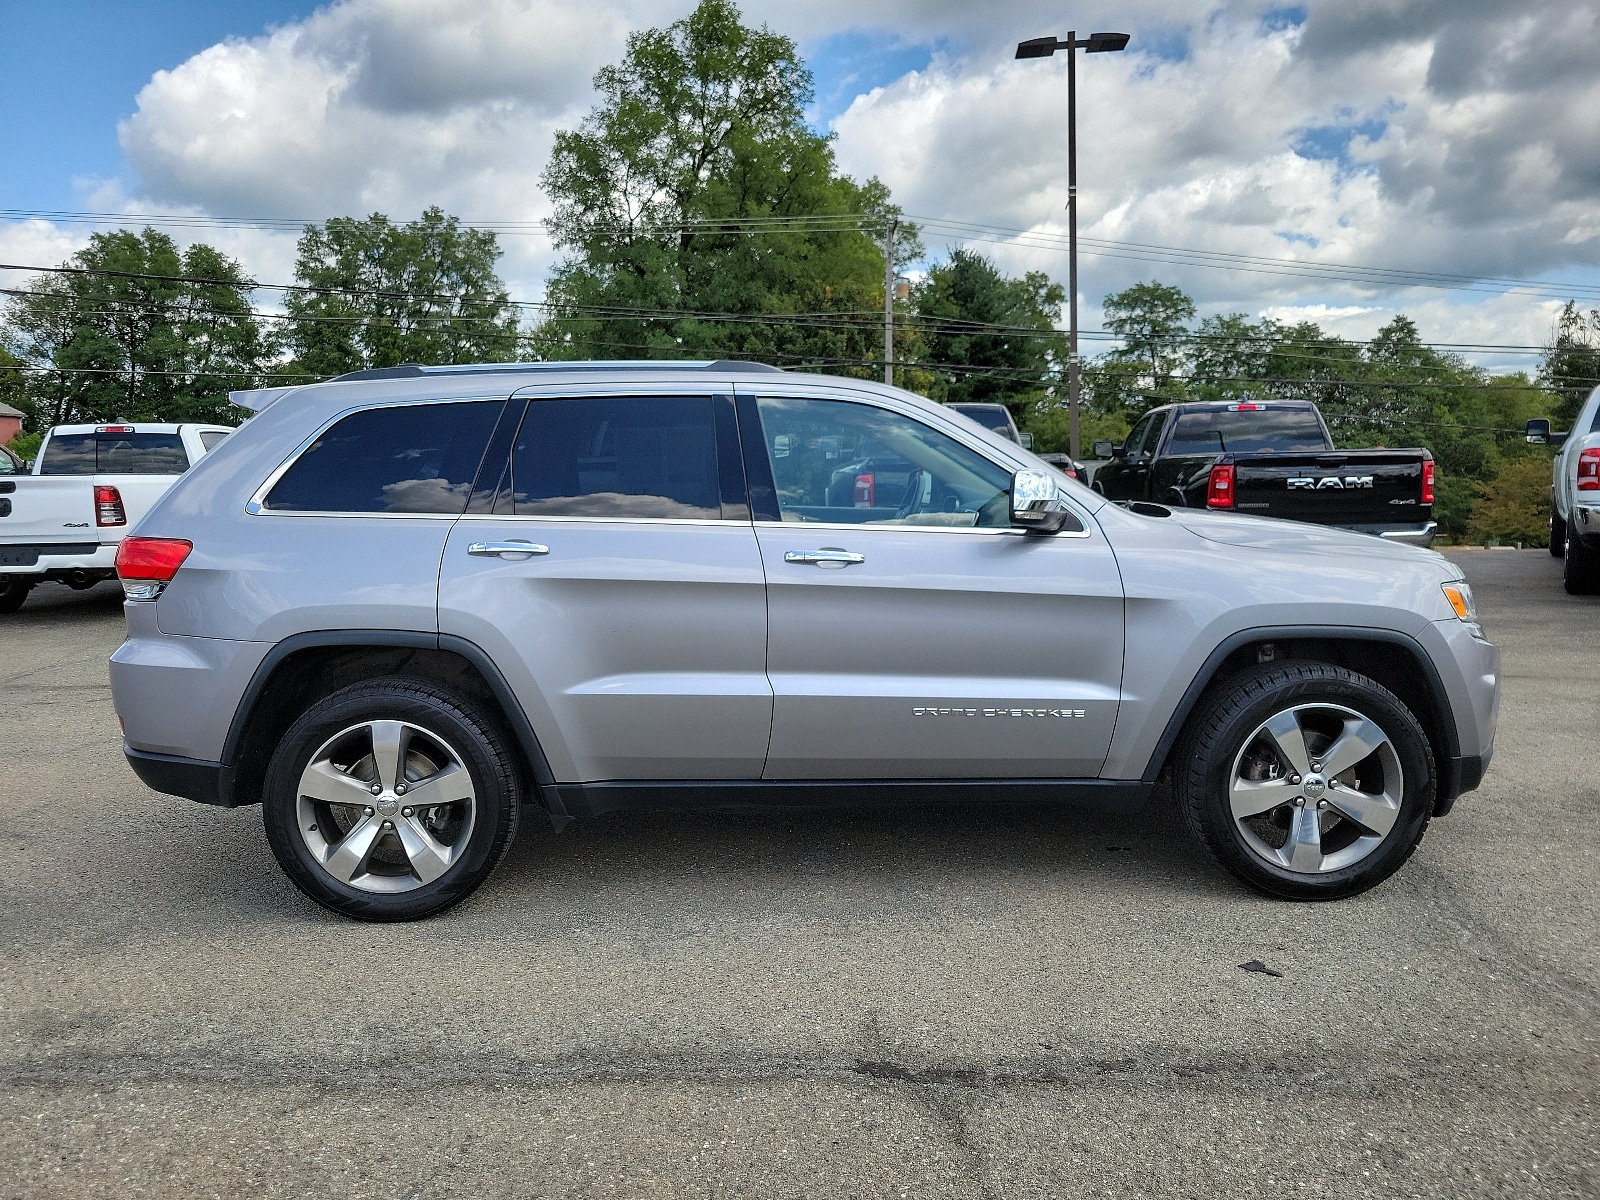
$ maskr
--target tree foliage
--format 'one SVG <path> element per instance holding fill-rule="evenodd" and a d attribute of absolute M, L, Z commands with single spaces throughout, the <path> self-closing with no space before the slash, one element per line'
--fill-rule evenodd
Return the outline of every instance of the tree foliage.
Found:
<path fill-rule="evenodd" d="M 812 98 L 811 74 L 789 38 L 745 25 L 732 0 L 702 0 L 688 16 L 666 27 L 630 34 L 624 61 L 595 75 L 601 101 L 576 130 L 560 132 L 542 182 L 555 203 L 548 231 L 564 255 L 548 286 L 549 315 L 533 339 L 539 355 L 552 358 L 751 357 L 857 364 L 880 356 L 881 329 L 869 315 L 883 305 L 884 257 L 875 235 L 899 214 L 876 179 L 863 184 L 836 173 L 831 139 L 809 130 L 803 115 Z M 901 226 L 896 261 L 913 261 L 920 253 L 915 228 Z M 761 318 L 792 313 L 816 314 L 804 320 Z M 734 314 L 744 321 L 695 314 Z"/>
<path fill-rule="evenodd" d="M 1066 351 L 1065 338 L 1054 326 L 1066 291 L 1041 272 L 1031 272 L 1020 278 L 1006 278 L 987 257 L 958 247 L 947 262 L 933 266 L 910 296 L 922 337 L 922 351 L 939 383 L 935 397 L 948 402 L 988 402 L 1008 404 L 1020 422 L 1026 418 L 1028 405 L 1042 399 L 1042 389 L 1055 378 Z"/>
<path fill-rule="evenodd" d="M 1474 541 L 1496 539 L 1503 543 L 1519 542 L 1539 546 L 1547 540 L 1552 467 L 1550 454 L 1539 453 L 1527 455 L 1509 464 L 1493 479 L 1477 487 L 1478 497 L 1471 510 L 1469 535 Z"/>
<path fill-rule="evenodd" d="M 412 363 L 435 364 L 515 360 L 518 356 L 517 314 L 495 269 L 501 253 L 495 233 L 464 228 L 459 219 L 431 206 L 415 221 L 398 225 L 379 212 L 365 219 L 335 218 L 320 226 L 307 226 L 298 244 L 296 277 L 305 290 L 289 293 L 286 344 L 295 357 L 295 369 L 323 378 L 354 370 Z"/>
<path fill-rule="evenodd" d="M 140 233 L 127 230 L 92 235 L 89 245 L 64 264 L 64 272 L 35 276 L 24 293 L 13 298 L 5 315 L 4 341 L 29 370 L 17 403 L 34 429 L 83 420 L 213 421 L 238 418 L 227 398 L 228 390 L 255 386 L 268 361 L 268 346 L 248 301 L 253 286 L 236 263 L 208 245 L 196 244 L 181 251 L 166 234 L 147 228 Z"/>
<path fill-rule="evenodd" d="M 1540 382 L 1557 394 L 1558 400 L 1551 415 L 1560 428 L 1565 428 L 1577 415 L 1588 395 L 1600 382 L 1600 308 L 1583 313 L 1574 302 L 1568 300 L 1557 320 L 1553 338 L 1540 371 Z"/>

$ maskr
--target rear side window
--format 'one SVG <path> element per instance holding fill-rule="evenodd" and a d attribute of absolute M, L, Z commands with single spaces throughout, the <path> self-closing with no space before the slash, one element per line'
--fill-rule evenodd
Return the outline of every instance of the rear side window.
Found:
<path fill-rule="evenodd" d="M 512 455 L 512 499 L 516 515 L 616 518 L 720 519 L 722 515 L 714 399 L 708 396 L 672 396 L 664 397 L 608 397 L 535 400 L 529 406 Z"/>
<path fill-rule="evenodd" d="M 52 436 L 45 448 L 40 473 L 46 475 L 124 474 L 132 475 L 179 475 L 187 469 L 188 461 L 180 436 L 175 433 L 85 433 Z"/>
<path fill-rule="evenodd" d="M 213 431 L 200 431 L 199 436 L 205 450 L 209 452 L 215 445 L 228 436 L 228 431 Z"/>
<path fill-rule="evenodd" d="M 1213 454 L 1228 452 L 1303 452 L 1329 449 L 1329 443 L 1315 414 L 1308 409 L 1266 408 L 1242 411 L 1220 410 L 1183 412 L 1178 418 L 1167 452 L 1169 456 Z"/>
<path fill-rule="evenodd" d="M 458 515 L 463 511 L 494 425 L 505 405 L 498 401 L 409 405 L 364 410 L 341 419 L 310 445 L 271 489 L 264 506 L 279 511 L 361 513 L 404 513 Z"/>

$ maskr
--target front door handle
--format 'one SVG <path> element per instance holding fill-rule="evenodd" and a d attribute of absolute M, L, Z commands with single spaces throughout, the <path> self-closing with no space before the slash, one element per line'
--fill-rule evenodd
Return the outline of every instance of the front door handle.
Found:
<path fill-rule="evenodd" d="M 508 558 L 518 560 L 537 555 L 545 555 L 550 553 L 549 547 L 524 540 L 506 540 L 508 541 L 474 542 L 467 547 L 467 554 L 475 556 Z"/>
<path fill-rule="evenodd" d="M 864 555 L 837 548 L 825 548 L 809 551 L 787 551 L 783 557 L 786 563 L 805 565 L 815 565 L 826 568 L 838 568 L 865 563 Z"/>

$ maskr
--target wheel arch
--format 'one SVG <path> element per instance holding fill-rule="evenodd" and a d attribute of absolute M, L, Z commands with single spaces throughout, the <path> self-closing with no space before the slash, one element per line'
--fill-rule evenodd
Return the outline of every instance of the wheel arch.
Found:
<path fill-rule="evenodd" d="M 237 706 L 223 747 L 219 799 L 227 807 L 258 803 L 272 749 L 306 706 L 354 682 L 403 674 L 445 685 L 477 702 L 502 723 L 518 751 L 523 775 L 532 781 L 536 798 L 545 804 L 559 825 L 565 816 L 547 758 L 516 696 L 488 654 L 473 643 L 459 637 L 398 630 L 325 630 L 296 634 L 275 645 L 256 669 Z"/>
<path fill-rule="evenodd" d="M 1227 637 L 1212 651 L 1172 713 L 1141 778 L 1153 784 L 1161 774 L 1194 709 L 1206 693 L 1223 684 L 1246 667 L 1263 662 L 1320 661 L 1357 671 L 1393 692 L 1418 717 L 1433 752 L 1438 773 L 1435 815 L 1447 813 L 1460 793 L 1477 784 L 1477 778 L 1466 779 L 1453 710 L 1441 676 L 1420 643 L 1400 631 L 1343 627 L 1296 626 L 1252 628 Z"/>

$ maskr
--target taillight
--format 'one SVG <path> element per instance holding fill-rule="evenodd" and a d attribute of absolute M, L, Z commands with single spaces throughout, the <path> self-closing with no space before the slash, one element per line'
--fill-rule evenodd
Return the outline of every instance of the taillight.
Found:
<path fill-rule="evenodd" d="M 95 485 L 94 490 L 94 499 L 97 525 L 101 527 L 127 525 L 126 513 L 120 493 L 116 487 L 107 485 Z"/>
<path fill-rule="evenodd" d="M 192 541 L 178 539 L 128 536 L 119 545 L 115 560 L 115 566 L 128 599 L 145 600 L 157 598 L 193 549 Z"/>
<path fill-rule="evenodd" d="M 1207 508 L 1230 509 L 1235 507 L 1235 467 L 1231 464 L 1218 464 L 1211 468 L 1207 489 Z"/>
<path fill-rule="evenodd" d="M 1581 491 L 1600 490 L 1600 447 L 1584 449 L 1578 458 L 1576 488 Z"/>
<path fill-rule="evenodd" d="M 853 498 L 854 507 L 861 508 L 870 508 L 875 507 L 875 476 L 871 473 L 863 473 L 857 475 L 855 479 Z"/>
<path fill-rule="evenodd" d="M 1422 463 L 1421 504 L 1430 505 L 1435 502 L 1435 461 L 1426 458 Z"/>

